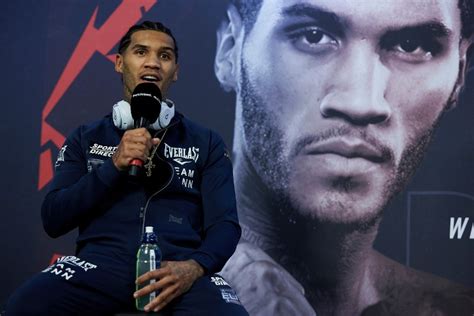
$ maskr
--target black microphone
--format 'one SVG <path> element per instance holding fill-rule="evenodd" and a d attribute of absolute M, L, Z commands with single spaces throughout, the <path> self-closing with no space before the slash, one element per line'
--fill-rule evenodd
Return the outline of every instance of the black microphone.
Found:
<path fill-rule="evenodd" d="M 137 84 L 132 94 L 130 105 L 132 117 L 134 120 L 134 128 L 141 128 L 143 127 L 148 128 L 150 124 L 154 123 L 160 115 L 162 95 L 160 89 L 153 83 L 146 83 Z M 143 164 L 142 160 L 135 158 L 129 164 L 129 175 L 134 176 L 138 176 L 141 172 Z"/>

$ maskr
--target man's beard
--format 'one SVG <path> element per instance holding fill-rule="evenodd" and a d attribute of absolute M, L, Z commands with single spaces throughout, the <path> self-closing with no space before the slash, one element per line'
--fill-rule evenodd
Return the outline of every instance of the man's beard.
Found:
<path fill-rule="evenodd" d="M 278 120 L 273 111 L 266 110 L 265 99 L 258 91 L 249 78 L 248 72 L 244 60 L 242 60 L 240 84 L 241 82 L 242 124 L 246 149 L 252 164 L 258 175 L 266 186 L 268 191 L 273 198 L 270 202 L 275 210 L 279 210 L 281 221 L 296 224 L 301 221 L 307 227 L 309 219 L 316 226 L 319 219 L 314 216 L 315 212 L 308 211 L 302 212 L 301 207 L 291 196 L 290 192 L 291 154 L 287 158 L 284 154 L 284 133 L 278 126 Z M 361 216 L 357 220 L 345 223 L 348 230 L 355 230 L 364 231 L 372 229 L 380 219 L 383 210 L 394 196 L 403 189 L 416 170 L 421 161 L 432 138 L 435 129 L 442 115 L 443 110 L 430 127 L 414 138 L 409 140 L 407 146 L 403 151 L 398 167 L 393 163 L 393 169 L 383 187 L 377 201 L 374 205 L 376 209 Z M 328 203 L 346 213 L 352 205 L 345 205 L 335 198 Z M 341 178 L 334 184 L 341 188 L 350 189 L 352 180 Z M 319 209 L 326 206 L 318 205 Z M 393 162 L 393 153 L 391 158 Z"/>

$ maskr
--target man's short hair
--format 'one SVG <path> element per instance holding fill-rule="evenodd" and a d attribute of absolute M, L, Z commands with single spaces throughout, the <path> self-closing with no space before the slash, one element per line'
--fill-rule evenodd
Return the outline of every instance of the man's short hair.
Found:
<path fill-rule="evenodd" d="M 263 2 L 263 0 L 231 0 L 232 4 L 236 7 L 243 19 L 244 24 L 247 34 L 251 30 L 254 24 L 255 23 Z M 469 38 L 473 35 L 474 29 L 474 0 L 458 0 L 458 6 L 461 12 L 461 16 L 462 28 L 461 33 L 463 38 Z"/>
<path fill-rule="evenodd" d="M 127 32 L 121 39 L 119 43 L 118 53 L 121 54 L 126 50 L 130 43 L 132 34 L 138 31 L 147 30 L 159 31 L 168 35 L 173 39 L 174 45 L 174 53 L 176 58 L 175 62 L 178 63 L 178 49 L 177 42 L 170 29 L 163 24 L 159 22 L 144 21 L 143 23 L 135 25 L 129 28 Z"/>

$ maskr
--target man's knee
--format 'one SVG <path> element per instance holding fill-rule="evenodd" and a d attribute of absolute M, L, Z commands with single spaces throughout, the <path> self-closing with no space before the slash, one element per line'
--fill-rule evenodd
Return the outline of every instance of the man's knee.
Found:
<path fill-rule="evenodd" d="M 197 280 L 193 286 L 178 302 L 179 308 L 174 310 L 174 315 L 180 315 L 180 311 L 184 311 L 183 316 L 188 312 L 193 312 L 199 315 L 218 315 L 241 316 L 248 316 L 247 312 L 240 302 L 235 291 L 231 287 L 221 276 L 216 274 L 211 276 L 205 276 Z"/>

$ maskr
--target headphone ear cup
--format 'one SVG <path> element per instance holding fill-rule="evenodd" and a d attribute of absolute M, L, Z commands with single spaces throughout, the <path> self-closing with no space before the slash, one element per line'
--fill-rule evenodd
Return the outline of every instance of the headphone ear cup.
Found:
<path fill-rule="evenodd" d="M 123 100 L 113 106 L 112 114 L 114 125 L 118 128 L 122 130 L 126 130 L 134 128 L 134 120 L 132 116 L 131 111 L 130 104 Z M 157 119 L 150 127 L 155 130 L 159 130 L 167 127 L 175 114 L 175 109 L 173 101 L 162 101 L 161 104 L 160 114 Z"/>
<path fill-rule="evenodd" d="M 159 119 L 160 121 L 160 126 L 161 124 L 162 128 L 167 127 L 170 123 L 171 119 L 174 117 L 175 113 L 175 108 L 173 103 L 168 104 L 167 102 L 162 102 L 162 107 Z"/>
<path fill-rule="evenodd" d="M 118 128 L 122 130 L 132 129 L 134 125 L 134 121 L 131 112 L 130 106 L 128 102 L 122 100 L 113 106 L 113 110 L 112 113 L 114 125 Z"/>
<path fill-rule="evenodd" d="M 174 103 L 171 101 L 162 101 L 161 103 L 161 107 L 160 114 L 158 118 L 151 126 L 153 129 L 157 130 L 165 128 L 168 126 L 171 120 L 174 116 L 175 114 L 175 110 Z"/>

